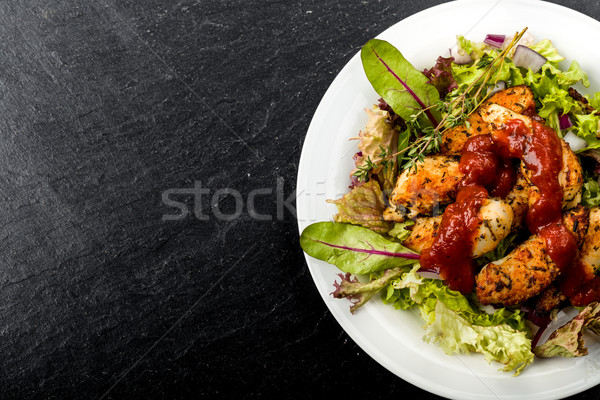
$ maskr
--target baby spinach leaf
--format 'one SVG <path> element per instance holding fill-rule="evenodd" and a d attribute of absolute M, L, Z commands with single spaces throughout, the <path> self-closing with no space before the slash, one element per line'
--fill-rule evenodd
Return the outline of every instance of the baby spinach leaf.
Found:
<path fill-rule="evenodd" d="M 367 228 L 348 224 L 329 222 L 320 222 L 309 225 L 302 233 L 300 239 L 301 246 L 306 253 L 313 257 L 335 265 L 342 271 L 354 274 L 366 274 L 411 264 L 418 262 L 419 256 L 400 244 L 389 240 Z"/>
<path fill-rule="evenodd" d="M 377 93 L 391 106 L 395 113 L 404 119 L 409 120 L 414 115 L 423 113 L 434 127 L 438 125 L 438 120 L 434 110 L 430 107 L 439 101 L 439 94 L 435 86 L 428 83 L 429 79 L 406 60 L 399 50 L 384 40 L 372 39 L 364 45 L 361 51 L 361 57 L 365 73 Z"/>

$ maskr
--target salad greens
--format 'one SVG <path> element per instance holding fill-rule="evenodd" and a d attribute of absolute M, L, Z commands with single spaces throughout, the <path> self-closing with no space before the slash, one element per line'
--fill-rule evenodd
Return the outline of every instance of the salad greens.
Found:
<path fill-rule="evenodd" d="M 317 222 L 305 228 L 300 237 L 300 244 L 305 252 L 315 258 L 326 261 L 337 266 L 341 271 L 356 274 L 367 274 L 414 263 L 419 260 L 417 255 L 399 243 L 391 241 L 369 229 L 354 225 L 329 222 Z"/>
<path fill-rule="evenodd" d="M 428 79 L 422 72 L 413 67 L 395 47 L 384 40 L 372 39 L 362 48 L 361 57 L 367 77 L 377 92 L 392 108 L 400 117 L 408 120 L 416 113 L 423 110 L 430 124 L 434 126 L 438 125 L 439 118 L 430 107 L 439 100 L 439 94 L 434 86 L 427 84 Z"/>
<path fill-rule="evenodd" d="M 437 302 L 435 311 L 437 315 L 435 322 L 429 326 L 424 341 L 437 343 L 446 353 L 451 354 L 475 352 L 483 354 L 487 362 L 495 361 L 505 365 L 502 371 L 514 371 L 515 376 L 520 374 L 526 366 L 534 362 L 534 355 L 531 350 L 531 340 L 526 332 L 515 329 L 504 323 L 488 326 L 482 326 L 470 322 L 445 306 L 443 302 Z"/>
<path fill-rule="evenodd" d="M 537 357 L 561 356 L 572 357 L 587 354 L 582 337 L 584 331 L 600 334 L 600 304 L 594 302 L 581 311 L 576 318 L 552 334 L 547 342 L 532 349 L 532 334 L 523 312 L 517 308 L 503 308 L 490 311 L 480 306 L 474 294 L 464 295 L 447 287 L 442 280 L 423 278 L 417 255 L 401 244 L 409 235 L 413 220 L 395 224 L 383 220 L 382 215 L 399 170 L 416 167 L 416 161 L 431 153 L 439 151 L 442 132 L 466 122 L 468 117 L 501 83 L 507 86 L 528 85 L 534 93 L 537 112 L 562 138 L 569 130 L 587 143 L 578 153 L 597 166 L 586 172 L 581 203 L 588 206 L 600 205 L 600 188 L 598 173 L 600 169 L 600 119 L 600 92 L 593 96 L 582 96 L 573 89 L 574 85 L 589 87 L 588 77 L 575 60 L 565 71 L 559 64 L 565 59 L 549 40 L 536 41 L 530 36 L 524 37 L 525 30 L 505 40 L 501 48 L 457 36 L 458 52 L 472 59 L 467 64 L 456 64 L 453 58 L 439 57 L 432 68 L 420 72 L 390 43 L 376 39 L 370 40 L 361 50 L 361 58 L 366 76 L 381 97 L 379 105 L 367 110 L 369 121 L 364 131 L 360 131 L 351 190 L 339 200 L 327 200 L 339 208 L 333 222 L 318 222 L 307 227 L 301 234 L 300 243 L 304 251 L 311 256 L 335 265 L 344 273 L 334 285 L 333 297 L 350 299 L 353 313 L 379 293 L 383 302 L 402 310 L 417 309 L 425 324 L 424 341 L 436 343 L 448 354 L 476 352 L 484 355 L 486 361 L 504 363 L 503 371 L 513 371 L 517 375 Z M 517 44 L 526 45 L 547 60 L 537 72 L 514 65 L 511 59 Z M 492 251 L 479 259 L 483 264 L 503 258 L 514 248 L 517 233 L 508 236 Z M 571 126 L 563 127 L 561 121 L 567 116 Z M 363 275 L 360 281 L 351 274 Z"/>
<path fill-rule="evenodd" d="M 390 113 L 374 105 L 373 110 L 367 109 L 368 121 L 364 131 L 359 132 L 359 139 L 358 149 L 359 151 L 355 157 L 355 163 L 356 167 L 351 175 L 363 181 L 367 181 L 369 176 L 373 174 L 377 175 L 382 172 L 384 190 L 393 187 L 396 169 L 395 158 L 389 158 L 390 154 L 396 150 L 398 131 L 388 122 L 390 118 Z"/>
<path fill-rule="evenodd" d="M 387 233 L 392 227 L 392 223 L 383 220 L 381 216 L 387 205 L 379 183 L 375 179 L 355 188 L 341 198 L 336 200 L 327 201 L 334 204 L 338 207 L 338 213 L 334 217 L 334 222 L 349 223 L 365 227 L 379 233 Z"/>
<path fill-rule="evenodd" d="M 549 357 L 560 356 L 569 358 L 587 355 L 588 353 L 584 343 L 583 334 L 587 329 L 600 336 L 600 303 L 592 303 L 585 308 L 572 320 L 565 325 L 553 332 L 545 343 L 534 348 L 535 355 L 539 357 Z"/>

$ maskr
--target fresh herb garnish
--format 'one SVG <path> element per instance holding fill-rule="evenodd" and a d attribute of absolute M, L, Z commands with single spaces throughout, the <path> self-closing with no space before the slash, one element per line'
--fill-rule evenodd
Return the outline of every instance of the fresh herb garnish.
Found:
<path fill-rule="evenodd" d="M 502 69 L 503 63 L 509 61 L 506 57 L 527 30 L 527 28 L 514 36 L 510 44 L 495 57 L 489 56 L 481 65 L 482 72 L 466 88 L 459 93 L 455 91 L 446 96 L 445 100 L 438 99 L 429 102 L 428 106 L 418 102 L 419 107 L 414 106 L 414 99 L 410 105 L 400 104 L 394 105 L 384 97 L 376 85 L 381 85 L 382 80 L 371 79 L 370 75 L 376 74 L 385 75 L 380 68 L 373 72 L 371 63 L 365 64 L 367 56 L 363 56 L 363 64 L 366 73 L 374 87 L 392 107 L 396 113 L 404 118 L 414 140 L 403 148 L 399 148 L 393 157 L 399 156 L 403 169 L 417 168 L 418 163 L 422 161 L 426 155 L 439 151 L 441 143 L 442 134 L 447 130 L 459 125 L 466 124 L 468 116 L 487 98 L 487 89 L 490 84 L 496 85 L 498 80 L 498 74 Z M 395 57 L 401 57 L 403 68 L 408 69 L 407 63 L 413 70 L 417 70 L 388 42 L 377 41 L 378 47 L 385 48 L 387 53 L 394 53 L 389 47 L 395 50 Z M 435 114 L 443 116 L 439 123 L 435 124 L 429 116 Z M 426 87 L 434 88 L 426 82 L 420 84 Z M 423 125 L 423 120 L 431 122 Z M 364 47 L 361 54 L 367 53 Z"/>

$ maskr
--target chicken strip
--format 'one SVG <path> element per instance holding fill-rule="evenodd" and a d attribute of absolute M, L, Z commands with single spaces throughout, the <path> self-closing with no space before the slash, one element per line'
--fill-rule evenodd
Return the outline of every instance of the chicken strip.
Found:
<path fill-rule="evenodd" d="M 478 225 L 472 238 L 465 238 L 465 240 L 470 240 L 472 244 L 472 254 L 473 258 L 479 257 L 495 248 L 502 239 L 503 239 L 510 233 L 513 219 L 513 212 L 511 207 L 505 201 L 494 199 L 487 199 L 480 209 L 479 214 L 481 221 Z M 419 253 L 432 246 L 441 222 L 442 216 L 430 217 L 418 218 L 412 228 L 411 234 L 402 244 L 408 248 Z"/>
<path fill-rule="evenodd" d="M 545 315 L 549 313 L 554 309 L 558 307 L 567 300 L 566 296 L 562 293 L 556 284 L 553 284 L 543 291 L 538 298 L 535 303 L 535 314 L 539 316 Z"/>
<path fill-rule="evenodd" d="M 600 268 L 600 207 L 597 206 L 590 209 L 589 218 L 589 225 L 587 229 L 579 255 L 580 259 L 591 273 L 595 273 Z"/>
<path fill-rule="evenodd" d="M 537 235 L 533 235 L 504 258 L 488 264 L 476 275 L 476 291 L 479 301 L 485 305 L 489 304 L 516 305 L 538 294 L 551 284 L 560 272 L 557 267 L 547 254 L 545 240 Z"/>
<path fill-rule="evenodd" d="M 581 247 L 578 257 L 586 269 L 586 272 L 593 275 L 594 271 L 600 266 L 600 208 L 595 207 L 590 210 L 579 204 L 576 209 L 572 210 L 569 214 L 572 218 L 565 218 L 563 221 L 568 229 L 573 232 L 578 243 Z M 561 304 L 567 299 L 555 283 L 541 293 L 535 304 L 535 311 L 537 315 L 543 315 L 548 313 Z"/>
<path fill-rule="evenodd" d="M 519 115 L 534 109 L 535 103 L 532 91 L 527 85 L 520 85 L 497 92 L 488 99 L 474 112 L 468 117 L 468 127 L 464 125 L 458 126 L 447 131 L 443 134 L 441 148 L 443 154 L 450 155 L 460 155 L 465 142 L 471 137 L 477 135 L 490 133 L 488 125 L 483 118 L 481 112 L 488 104 L 497 104 L 510 110 Z"/>
<path fill-rule="evenodd" d="M 442 215 L 432 217 L 420 217 L 416 219 L 415 223 L 411 228 L 411 232 L 408 238 L 404 240 L 402 244 L 411 250 L 420 253 L 424 250 L 432 246 L 436 236 L 439 227 L 441 223 Z"/>
<path fill-rule="evenodd" d="M 492 133 L 493 131 L 498 130 L 509 120 L 518 119 L 522 121 L 528 129 L 532 130 L 532 119 L 529 117 L 515 112 L 508 108 L 495 104 L 489 104 L 484 106 L 480 107 L 480 114 L 484 122 L 488 124 L 488 133 Z"/>
<path fill-rule="evenodd" d="M 522 227 L 529 205 L 529 197 L 530 183 L 525 178 L 520 169 L 517 169 L 517 179 L 513 187 L 504 200 L 509 204 L 513 211 L 513 220 L 512 229 L 515 230 Z"/>
<path fill-rule="evenodd" d="M 420 215 L 431 215 L 436 207 L 451 203 L 455 198 L 459 181 L 463 179 L 463 175 L 459 170 L 459 162 L 454 158 L 441 155 L 426 156 L 423 161 L 416 164 L 416 169 L 404 170 L 397 179 L 396 185 L 389 198 L 390 205 L 383 213 L 383 220 L 401 222 L 408 218 L 413 219 Z"/>
<path fill-rule="evenodd" d="M 561 139 L 563 163 L 563 166 L 558 176 L 559 182 L 563 190 L 563 209 L 569 209 L 574 207 L 581 202 L 583 183 L 583 171 L 579 160 L 570 147 L 565 141 Z"/>
<path fill-rule="evenodd" d="M 538 235 L 533 235 L 527 240 L 521 244 L 504 258 L 487 264 L 476 276 L 476 291 L 479 301 L 483 304 L 498 304 L 509 306 L 519 304 L 528 299 L 541 293 L 559 276 L 559 269 L 548 255 L 545 240 Z M 576 238 L 581 238 L 586 224 L 580 222 L 586 219 L 588 210 L 584 207 L 579 207 L 564 213 L 563 222 L 566 228 L 573 232 Z"/>

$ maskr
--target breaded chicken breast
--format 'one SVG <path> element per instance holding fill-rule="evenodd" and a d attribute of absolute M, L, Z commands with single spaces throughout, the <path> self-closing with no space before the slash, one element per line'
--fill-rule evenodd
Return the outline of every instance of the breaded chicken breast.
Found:
<path fill-rule="evenodd" d="M 594 273 L 600 268 L 600 207 L 597 206 L 590 209 L 589 216 L 589 225 L 587 229 L 579 255 L 580 260 L 587 266 L 592 273 Z"/>
<path fill-rule="evenodd" d="M 507 306 L 519 304 L 528 299 L 542 293 L 558 276 L 560 272 L 558 268 L 547 253 L 546 241 L 538 235 L 533 235 L 504 258 L 488 264 L 476 275 L 476 291 L 479 301 L 483 304 L 499 304 Z M 575 237 L 581 239 L 584 235 L 588 209 L 582 206 L 566 212 L 563 218 L 563 223 L 567 229 L 571 231 Z"/>
<path fill-rule="evenodd" d="M 383 213 L 383 220 L 401 222 L 408 218 L 413 219 L 418 216 L 431 215 L 436 207 L 449 204 L 455 199 L 458 184 L 464 175 L 459 171 L 459 164 L 456 158 L 440 155 L 426 156 L 423 161 L 416 164 L 417 168 L 403 171 L 398 178 L 395 186 L 389 198 L 390 205 Z"/>
<path fill-rule="evenodd" d="M 517 169 L 517 179 L 513 187 L 504 200 L 509 204 L 513 211 L 513 220 L 512 229 L 515 230 L 523 226 L 525 218 L 529 205 L 529 197 L 530 183 L 525 178 L 520 169 Z"/>
<path fill-rule="evenodd" d="M 488 99 L 474 112 L 468 118 L 468 126 L 462 125 L 451 129 L 443 133 L 441 148 L 442 153 L 448 155 L 460 155 L 465 142 L 471 137 L 477 135 L 490 133 L 488 125 L 484 120 L 482 116 L 482 112 L 489 104 L 497 104 L 510 110 L 518 114 L 522 114 L 535 107 L 535 103 L 532 91 L 526 84 L 505 89 L 494 94 Z"/>

